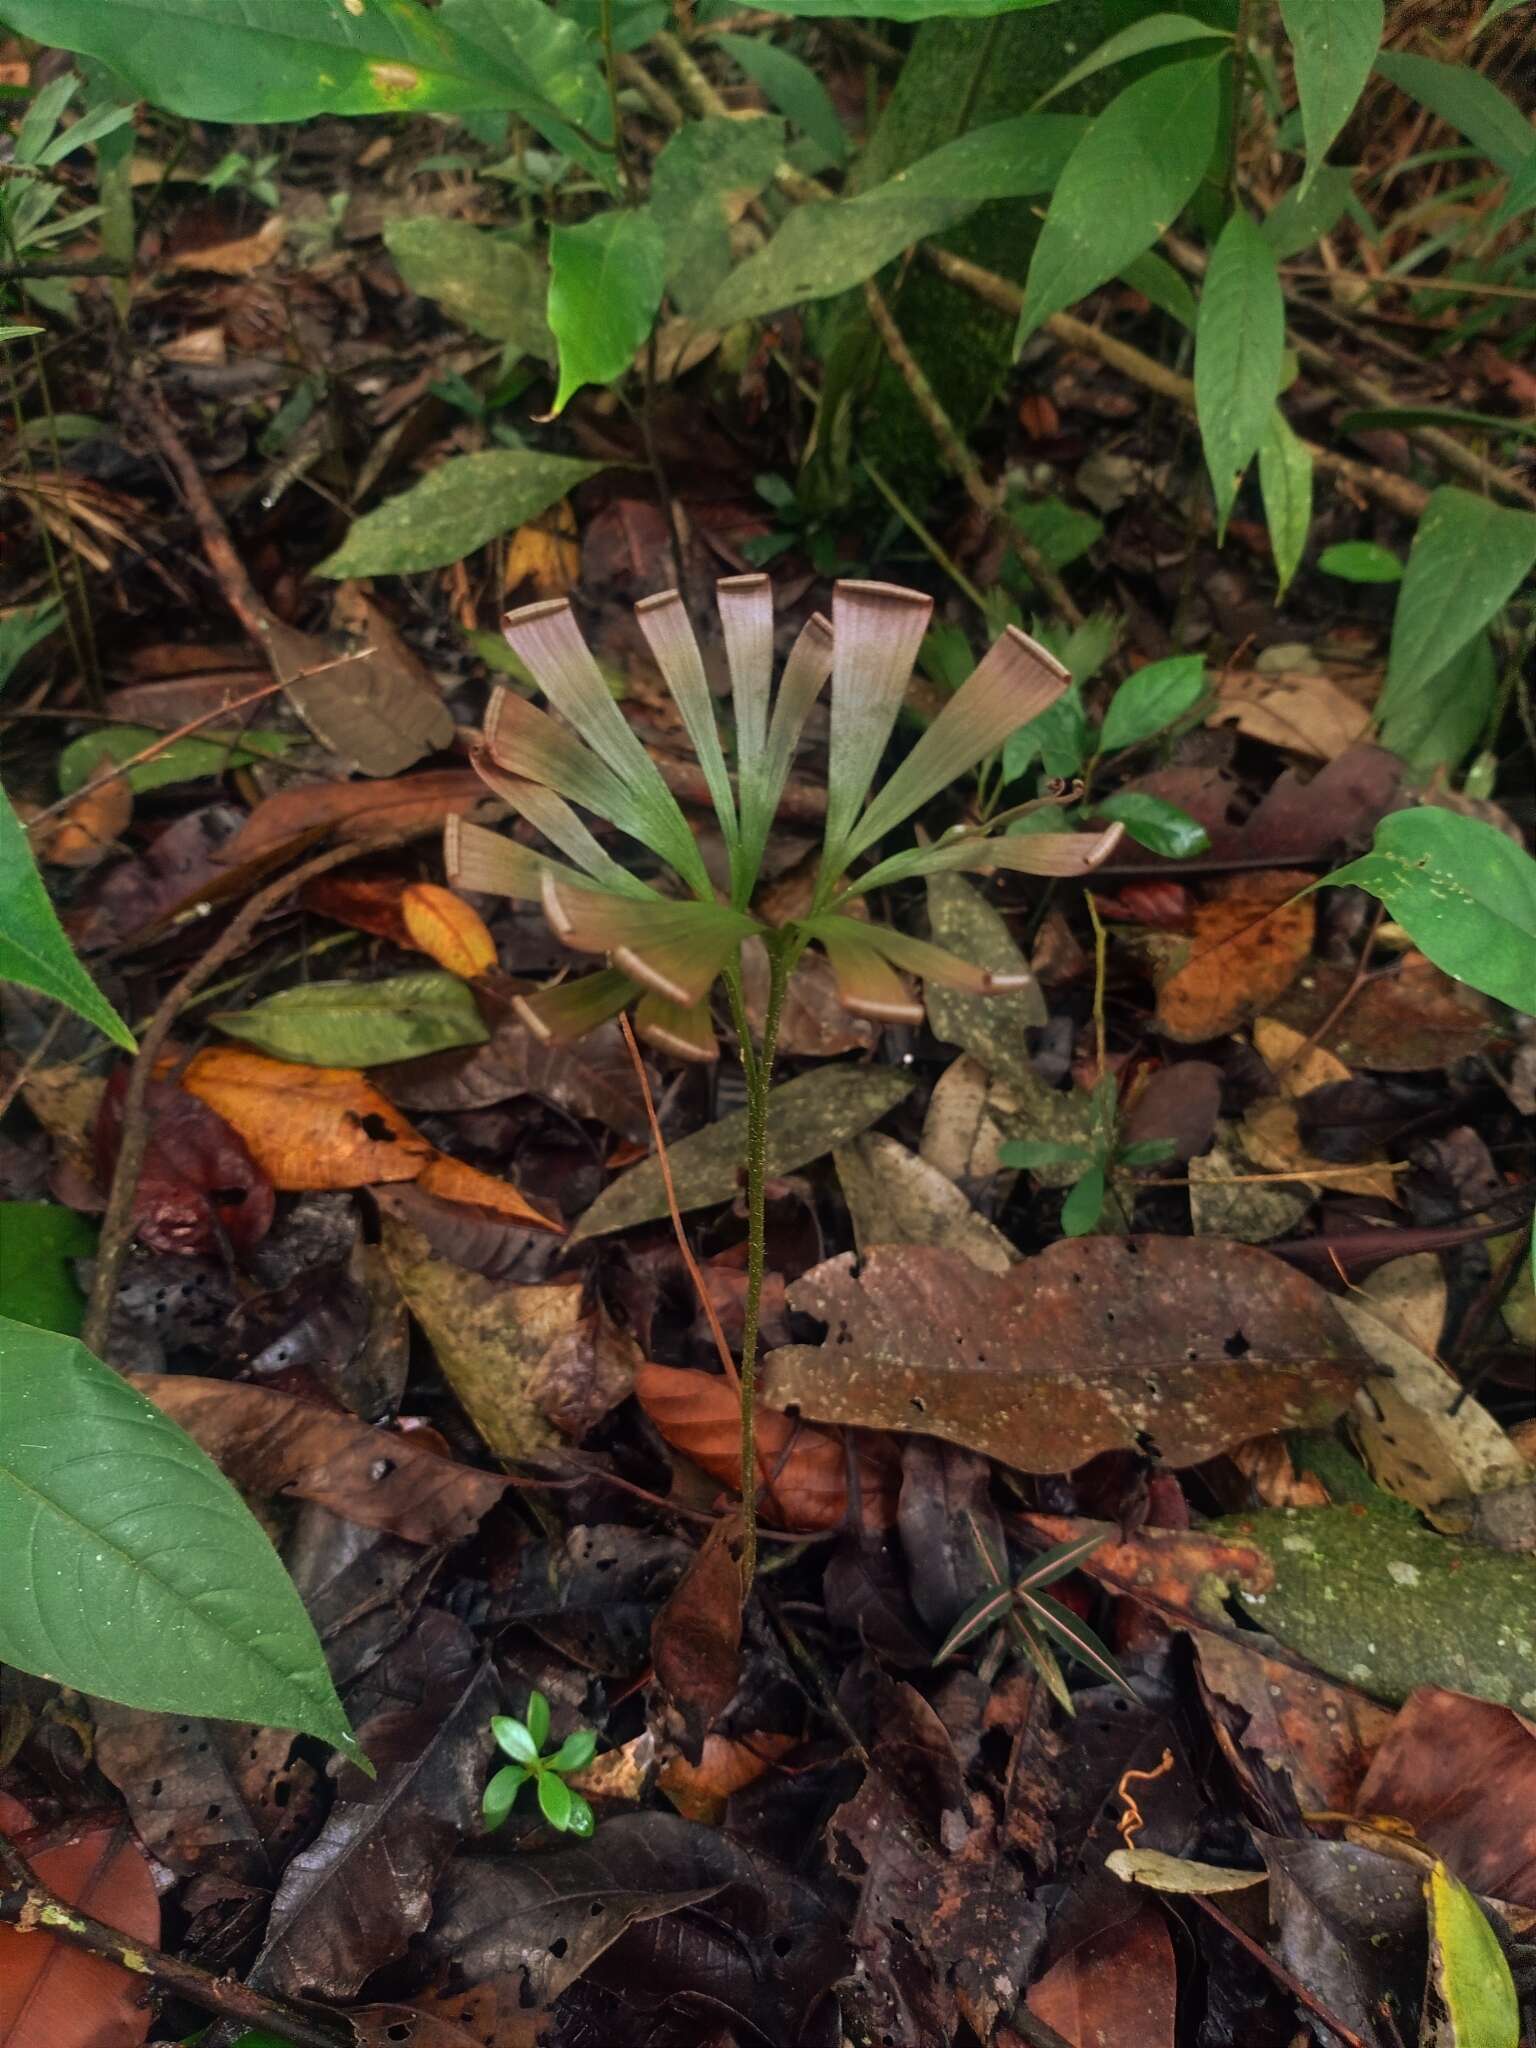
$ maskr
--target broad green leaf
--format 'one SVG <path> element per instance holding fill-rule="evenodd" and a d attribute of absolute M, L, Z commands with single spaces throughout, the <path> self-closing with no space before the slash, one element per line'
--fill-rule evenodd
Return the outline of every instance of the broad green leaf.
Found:
<path fill-rule="evenodd" d="M 1277 575 L 1277 601 L 1282 600 L 1300 565 L 1310 527 L 1313 497 L 1313 461 L 1309 450 L 1292 429 L 1278 406 L 1273 406 L 1259 452 L 1260 487 Z"/>
<path fill-rule="evenodd" d="M 1356 173 L 1352 167 L 1324 165 L 1282 195 L 1260 223 L 1260 231 L 1271 246 L 1278 262 L 1285 262 L 1309 248 L 1337 225 L 1350 201 Z"/>
<path fill-rule="evenodd" d="M 597 1740 L 595 1732 L 590 1729 L 578 1729 L 566 1738 L 547 1761 L 547 1768 L 560 1773 L 575 1772 L 585 1769 L 595 1756 Z"/>
<path fill-rule="evenodd" d="M 1428 773 L 1438 767 L 1456 768 L 1479 741 L 1494 710 L 1498 694 L 1498 664 L 1488 631 L 1479 631 L 1416 695 L 1389 709 L 1380 722 L 1380 742 L 1414 768 Z"/>
<path fill-rule="evenodd" d="M 414 291 L 437 300 L 449 316 L 475 332 L 513 344 L 525 353 L 551 360 L 555 350 L 543 309 L 548 280 L 543 264 L 525 248 L 464 222 L 423 215 L 391 221 L 384 228 L 385 243 L 405 281 Z"/>
<path fill-rule="evenodd" d="M 1520 2004 L 1508 1961 L 1484 1911 L 1467 1887 L 1437 1860 L 1428 1887 L 1430 1961 L 1420 2048 L 1517 2048 L 1521 2038 Z"/>
<path fill-rule="evenodd" d="M 79 1335 L 85 1300 L 69 1262 L 90 1255 L 96 1247 L 97 1229 L 83 1217 L 57 1203 L 0 1202 L 0 1316 L 69 1336 Z"/>
<path fill-rule="evenodd" d="M 1154 795 L 1137 791 L 1121 791 L 1092 806 L 1092 816 L 1124 824 L 1128 835 L 1141 845 L 1167 859 L 1191 858 L 1209 850 L 1210 840 L 1206 828 L 1180 808 Z"/>
<path fill-rule="evenodd" d="M 244 1010 L 213 1013 L 208 1020 L 225 1033 L 275 1058 L 322 1066 L 363 1068 L 486 1041 L 489 1036 L 468 985 L 454 974 L 425 969 L 374 981 L 334 980 L 307 983 L 283 990 Z"/>
<path fill-rule="evenodd" d="M 124 779 L 135 793 L 222 774 L 231 769 L 281 756 L 296 743 L 292 734 L 256 729 L 234 734 L 202 733 L 173 741 L 152 757 L 128 770 Z M 88 732 L 65 747 L 56 766 L 60 794 L 70 795 L 94 779 L 110 764 L 125 762 L 166 736 L 153 728 L 115 725 Z"/>
<path fill-rule="evenodd" d="M 1434 491 L 1419 524 L 1395 609 L 1386 684 L 1376 710 L 1382 721 L 1406 711 L 1459 650 L 1491 621 L 1536 565 L 1536 513 L 1505 507 L 1453 486 Z"/>
<path fill-rule="evenodd" d="M 1348 581 L 1363 583 L 1385 583 L 1401 581 L 1404 574 L 1402 561 L 1386 547 L 1367 541 L 1351 541 L 1334 544 L 1321 552 L 1317 566 L 1324 572 Z"/>
<path fill-rule="evenodd" d="M 823 1066 L 772 1089 L 768 1107 L 767 1162 L 770 1175 L 791 1173 L 861 1133 L 911 1092 L 912 1077 L 889 1068 Z M 669 1146 L 668 1156 L 679 1209 L 685 1211 L 732 1199 L 739 1189 L 746 1130 L 746 1111 L 738 1111 Z M 659 1162 L 653 1155 L 622 1174 L 585 1212 L 568 1242 L 573 1245 L 585 1239 L 667 1215 L 669 1205 Z"/>
<path fill-rule="evenodd" d="M 1433 804 L 1392 813 L 1378 824 L 1370 851 L 1326 878 L 1327 886 L 1357 885 L 1377 896 L 1422 952 L 1448 974 L 1524 1012 L 1536 1013 L 1536 861 L 1494 826 Z"/>
<path fill-rule="evenodd" d="M 500 449 L 446 459 L 413 486 L 355 522 L 339 548 L 318 565 L 317 573 L 340 579 L 438 568 L 458 561 L 488 541 L 505 535 L 539 516 L 579 484 L 599 472 L 605 464 L 522 449 Z"/>
<path fill-rule="evenodd" d="M 1280 12 L 1292 49 L 1306 155 L 1305 187 L 1316 176 L 1330 147 L 1359 100 L 1380 47 L 1384 23 L 1384 0 L 1280 0 Z"/>
<path fill-rule="evenodd" d="M 1213 249 L 1199 303 L 1194 371 L 1197 416 L 1218 510 L 1218 542 L 1224 534 L 1244 471 L 1266 437 L 1281 385 L 1285 338 L 1284 302 L 1273 251 L 1241 205 L 1228 221 Z"/>
<path fill-rule="evenodd" d="M 129 1053 L 138 1050 L 131 1033 L 80 964 L 54 912 L 21 825 L 4 790 L 0 788 L 0 978 L 28 987 L 68 1006 Z"/>
<path fill-rule="evenodd" d="M 34 605 L 18 607 L 0 619 L 0 689 L 4 688 L 26 654 L 61 625 L 63 614 L 61 605 L 55 599 L 47 599 Z M 0 340 L 6 338 L 7 333 L 40 332 L 44 330 L 0 329 Z"/>
<path fill-rule="evenodd" d="M 505 1766 L 496 1772 L 487 1783 L 482 1799 L 482 1812 L 488 1827 L 494 1829 L 501 1826 L 510 1812 L 522 1787 L 528 1780 L 531 1772 L 524 1766 L 514 1764 Z"/>
<path fill-rule="evenodd" d="M 366 1768 L 302 1602 L 263 1529 L 216 1466 L 180 1428 L 75 1340 L 0 1318 L 0 1379 L 6 1423 L 0 1446 L 0 1552 L 9 1562 L 0 1579 L 0 1658 L 21 1670 L 142 1709 L 292 1728 L 322 1738 Z"/>
<path fill-rule="evenodd" d="M 768 245 L 738 267 L 711 299 L 702 317 L 715 327 L 766 315 L 788 305 L 829 297 L 857 285 L 923 237 L 959 222 L 985 200 L 1026 197 L 1051 189 L 1086 127 L 1082 117 L 1050 113 L 1019 116 L 972 130 L 855 198 L 795 207 Z"/>
<path fill-rule="evenodd" d="M 448 7 L 435 13 L 411 0 L 370 0 L 357 12 L 343 0 L 110 0 L 5 0 L 4 19 L 13 30 L 55 47 L 85 53 L 107 62 L 137 95 L 186 118 L 227 123 L 294 121 L 322 113 L 382 114 L 506 107 L 549 132 L 565 128 L 531 74 L 507 49 L 493 57 L 451 27 Z"/>
<path fill-rule="evenodd" d="M 1031 541 L 1049 567 L 1060 570 L 1081 556 L 1103 537 L 1103 523 L 1091 514 L 1054 496 L 1041 499 L 1030 498 L 1017 491 L 1010 494 L 1005 507 L 1010 522 Z M 968 662 L 963 673 L 968 676 L 973 663 Z"/>
<path fill-rule="evenodd" d="M 1116 63 L 1160 49 L 1197 40 L 1218 38 L 1230 41 L 1230 32 L 1186 14 L 1172 12 L 1150 14 L 1114 34 L 1052 85 L 1034 104 L 1037 110 L 1081 82 Z"/>
<path fill-rule="evenodd" d="M 776 109 L 815 143 L 832 163 L 841 164 L 848 154 L 848 139 L 826 87 L 810 67 L 791 52 L 759 37 L 722 33 L 712 38 L 762 91 Z"/>
<path fill-rule="evenodd" d="M 559 353 L 559 384 L 552 411 L 559 413 L 577 389 L 588 383 L 608 384 L 625 374 L 652 329 L 665 284 L 666 252 L 662 229 L 648 212 L 614 208 L 572 228 L 555 227 L 550 234 L 551 270 L 547 315 Z"/>
<path fill-rule="evenodd" d="M 1051 315 L 1068 307 L 1116 275 L 1172 225 L 1194 193 L 1210 161 L 1220 119 L 1225 57 L 1204 56 L 1162 67 L 1129 85 L 1094 121 L 1061 172 L 1031 263 L 1016 341 L 1019 346 Z"/>
<path fill-rule="evenodd" d="M 920 22 L 940 18 L 984 19 L 1054 4 L 1052 0 L 775 0 L 767 12 L 805 18 L 856 18 L 904 22 Z"/>
<path fill-rule="evenodd" d="M 1350 1505 L 1252 1512 L 1212 1522 L 1204 1533 L 1217 1540 L 1257 1548 L 1271 1564 L 1275 1581 L 1266 1593 L 1234 1587 L 1236 1602 L 1256 1624 L 1319 1671 L 1394 1704 L 1420 1684 L 1461 1691 L 1529 1714 L 1534 1704 L 1532 1618 L 1536 1613 L 1536 1560 L 1433 1534 L 1395 1503 L 1387 1510 Z"/>
<path fill-rule="evenodd" d="M 572 1794 L 562 1778 L 552 1772 L 540 1772 L 537 1781 L 537 1793 L 539 1804 L 544 1816 L 552 1826 L 563 1831 L 569 1823 L 572 1799 Z"/>
<path fill-rule="evenodd" d="M 1536 150 L 1536 131 L 1513 102 L 1469 64 L 1443 63 L 1428 57 L 1400 52 L 1385 52 L 1376 57 L 1374 69 L 1460 132 L 1502 171 L 1511 177 Z"/>
<path fill-rule="evenodd" d="M 1100 753 L 1114 753 L 1164 730 L 1193 709 L 1206 691 L 1204 656 L 1182 654 L 1148 664 L 1120 683 L 1107 709 L 1099 737 Z"/>
<path fill-rule="evenodd" d="M 1119 278 L 1192 333 L 1198 318 L 1197 302 L 1180 273 L 1154 251 L 1148 250 L 1120 269 Z"/>
<path fill-rule="evenodd" d="M 536 1689 L 530 1692 L 525 1717 L 525 1725 L 535 1744 L 536 1754 L 542 1751 L 548 1738 L 550 1723 L 550 1708 L 548 1698 Z"/>
<path fill-rule="evenodd" d="M 508 1756 L 525 1765 L 533 1765 L 538 1761 L 540 1745 L 531 1728 L 523 1721 L 511 1716 L 493 1716 L 490 1723 L 491 1732 L 499 1748 Z"/>
<path fill-rule="evenodd" d="M 1103 1212 L 1106 1190 L 1106 1178 L 1103 1166 L 1096 1163 L 1075 1183 L 1063 1204 L 1061 1212 L 1062 1233 L 1069 1238 L 1087 1235 L 1095 1229 Z"/>
<path fill-rule="evenodd" d="M 543 98 L 568 123 L 605 141 L 613 140 L 607 87 L 596 47 L 579 22 L 542 0 L 441 0 L 437 15 L 442 27 L 482 54 L 492 75 L 514 77 L 525 72 Z M 584 147 L 575 152 L 608 180 L 613 180 L 612 165 Z M 560 131 L 552 127 L 545 130 L 558 138 Z"/>
<path fill-rule="evenodd" d="M 1460 408 L 1429 406 L 1394 406 L 1368 408 L 1352 411 L 1339 420 L 1337 430 L 1342 435 L 1385 428 L 1392 429 L 1425 427 L 1462 428 L 1483 434 L 1536 438 L 1536 421 L 1501 417 Z M 1529 162 L 1536 166 L 1536 155 Z"/>
<path fill-rule="evenodd" d="M 681 313 L 698 314 L 729 274 L 732 262 L 730 226 L 742 202 L 756 196 L 770 180 L 783 152 L 783 125 L 778 119 L 738 119 L 721 116 L 688 122 L 663 148 L 652 173 L 649 209 L 661 229 L 665 242 L 667 288 Z"/>

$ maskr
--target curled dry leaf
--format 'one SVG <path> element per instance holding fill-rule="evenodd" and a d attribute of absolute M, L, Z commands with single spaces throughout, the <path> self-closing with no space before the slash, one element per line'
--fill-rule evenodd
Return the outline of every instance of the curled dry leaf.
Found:
<path fill-rule="evenodd" d="M 1208 1241 L 1095 1237 L 1063 1242 L 1001 1274 L 981 1272 L 960 1253 L 927 1247 L 875 1247 L 856 1275 L 851 1253 L 826 1261 L 790 1288 L 790 1305 L 829 1324 L 823 1345 L 784 1347 L 765 1360 L 764 1397 L 818 1421 L 931 1433 L 1029 1472 L 1067 1472 L 1106 1449 L 1149 1449 L 1175 1467 L 1197 1463 L 1255 1434 L 1279 1428 L 1323 1426 L 1344 1408 L 1373 1364 L 1321 1287 L 1257 1248 Z"/>
<path fill-rule="evenodd" d="M 9 1925 L 0 1925 L 0 2041 L 8 2048 L 124 2048 L 143 2040 L 153 2017 L 143 1977 L 40 1931 L 21 1932 Z M 0 1826 L 20 1844 L 39 1880 L 67 1903 L 150 1946 L 160 1940 L 160 1909 L 154 1881 L 142 1851 L 126 1830 L 115 1825 L 91 1828 L 54 1846 L 34 1847 L 24 1839 L 30 1816 L 16 1800 L 0 1794 Z"/>
<path fill-rule="evenodd" d="M 1235 1638 L 1198 1630 L 1193 1637 L 1202 1692 L 1217 1741 L 1258 1811 L 1263 1811 L 1277 1773 L 1287 1781 L 1300 1811 L 1349 1811 L 1375 1752 L 1392 1723 L 1391 1712 L 1361 1692 L 1267 1655 L 1269 1639 L 1246 1632 Z"/>
<path fill-rule="evenodd" d="M 1253 1043 L 1273 1075 L 1277 1093 L 1253 1104 L 1243 1118 L 1244 1149 L 1266 1169 L 1304 1174 L 1310 1166 L 1324 1169 L 1321 1184 L 1334 1191 L 1368 1196 L 1394 1203 L 1398 1200 L 1396 1177 L 1381 1163 L 1366 1162 L 1348 1172 L 1308 1151 L 1299 1123 L 1299 1104 L 1316 1090 L 1352 1080 L 1349 1069 L 1334 1055 L 1309 1044 L 1302 1033 L 1273 1017 L 1260 1017 L 1253 1026 Z"/>
<path fill-rule="evenodd" d="M 470 769 L 431 770 L 411 776 L 365 782 L 317 783 L 282 791 L 260 802 L 222 854 L 226 863 L 239 864 L 292 850 L 332 831 L 342 840 L 368 838 L 380 833 L 431 828 L 449 815 L 468 815 L 491 806 L 483 783 Z"/>
<path fill-rule="evenodd" d="M 178 1374 L 128 1374 L 129 1381 L 189 1433 L 243 1492 L 308 1499 L 351 1521 L 424 1545 L 452 1544 L 470 1534 L 505 1489 L 501 1477 L 439 1456 L 405 1435 L 385 1431 L 271 1388 Z"/>
<path fill-rule="evenodd" d="M 171 1082 L 151 1080 L 144 1105 L 150 1131 L 134 1196 L 133 1227 L 140 1241 L 155 1251 L 189 1255 L 215 1253 L 224 1237 L 237 1250 L 248 1249 L 267 1235 L 275 1209 L 274 1185 L 258 1165 L 237 1130 L 203 1100 Z M 102 1097 L 94 1128 L 95 1175 L 102 1190 L 109 1188 L 121 1143 L 129 1067 L 124 1063 L 115 1070 Z"/>
<path fill-rule="evenodd" d="M 796 1746 L 797 1738 L 788 1734 L 761 1732 L 739 1739 L 707 1734 L 697 1765 L 680 1756 L 672 1758 L 657 1776 L 658 1787 L 683 1817 L 707 1825 L 717 1825 L 724 1819 L 728 1798 L 767 1775 L 778 1759 Z"/>
<path fill-rule="evenodd" d="M 345 1188 L 417 1178 L 433 1150 L 358 1070 L 293 1065 L 238 1048 L 219 1046 L 199 1052 L 184 1071 L 183 1086 L 215 1110 L 241 1134 L 257 1162 L 275 1187 L 287 1190 Z"/>
<path fill-rule="evenodd" d="M 760 1404 L 756 1413 L 760 1471 L 765 1474 L 760 1503 L 762 1518 L 780 1526 L 808 1532 L 842 1526 L 849 1513 L 849 1447 L 839 1433 L 813 1427 Z M 635 1395 L 665 1440 L 722 1483 L 735 1487 L 740 1477 L 740 1421 L 737 1394 L 722 1377 L 645 1362 L 635 1373 Z M 900 1466 L 888 1444 L 861 1434 L 853 1451 L 863 1525 L 875 1531 L 890 1528 L 895 1518 Z"/>
<path fill-rule="evenodd" d="M 1157 990 L 1155 1026 L 1163 1035 L 1180 1043 L 1198 1043 L 1227 1034 L 1270 1005 L 1292 984 L 1310 955 L 1315 921 L 1314 899 L 1288 900 L 1315 880 L 1308 872 L 1278 871 L 1263 877 L 1244 876 L 1239 887 L 1196 906 L 1186 936 L 1146 934 L 1141 942 L 1151 955 Z"/>

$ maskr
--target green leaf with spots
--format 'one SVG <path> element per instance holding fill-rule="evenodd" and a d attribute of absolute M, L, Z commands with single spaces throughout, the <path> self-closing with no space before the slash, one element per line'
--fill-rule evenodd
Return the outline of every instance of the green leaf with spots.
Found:
<path fill-rule="evenodd" d="M 730 229 L 743 202 L 756 196 L 770 180 L 783 152 L 784 124 L 776 118 L 738 119 L 722 116 L 689 122 L 664 146 L 652 173 L 649 210 L 661 229 L 665 243 L 667 288 L 681 313 L 697 315 L 728 276 L 732 265 Z"/>
<path fill-rule="evenodd" d="M 450 973 L 423 969 L 375 981 L 341 980 L 311 982 L 282 990 L 242 1011 L 214 1013 L 208 1021 L 227 1034 L 277 1059 L 322 1066 L 364 1068 L 485 1042 L 489 1035 L 467 982 Z"/>
<path fill-rule="evenodd" d="M 0 1399 L 7 1419 L 0 1449 L 0 1552 L 9 1562 L 0 1579 L 0 1658 L 25 1672 L 146 1710 L 293 1728 L 325 1740 L 368 1769 L 333 1686 L 314 1629 L 270 1539 L 227 1479 L 186 1433 L 76 1340 L 0 1317 Z"/>
<path fill-rule="evenodd" d="M 1446 973 L 1523 1012 L 1536 1012 L 1536 861 L 1492 825 L 1431 804 L 1390 814 L 1378 824 L 1370 851 L 1326 878 L 1328 887 L 1352 884 L 1376 895 L 1421 951 Z"/>
<path fill-rule="evenodd" d="M 555 227 L 550 234 L 551 270 L 547 315 L 559 354 L 559 384 L 552 411 L 558 414 L 577 390 L 587 383 L 607 384 L 623 376 L 651 332 L 664 290 L 667 258 L 664 232 L 649 212 L 613 208 L 573 228 Z"/>
<path fill-rule="evenodd" d="M 544 311 L 548 277 L 542 263 L 527 250 L 484 229 L 462 222 L 423 214 L 390 222 L 384 228 L 385 243 L 405 281 L 414 291 L 437 300 L 448 316 L 480 334 L 511 343 L 529 355 L 552 360 L 553 344 Z"/>
<path fill-rule="evenodd" d="M 355 522 L 341 546 L 318 566 L 317 573 L 337 579 L 403 573 L 446 566 L 541 515 L 577 485 L 599 472 L 605 464 L 521 449 L 499 449 L 446 459 L 413 486 Z"/>
<path fill-rule="evenodd" d="M 0 788 L 0 978 L 29 988 L 68 1006 L 129 1053 L 138 1050 L 131 1033 L 80 964 L 53 909 L 22 826 L 4 790 Z"/>

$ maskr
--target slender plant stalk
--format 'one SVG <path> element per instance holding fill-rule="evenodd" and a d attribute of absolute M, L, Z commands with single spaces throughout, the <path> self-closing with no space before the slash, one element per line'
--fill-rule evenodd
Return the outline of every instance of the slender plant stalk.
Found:
<path fill-rule="evenodd" d="M 768 1100 L 785 990 L 796 947 L 788 933 L 773 933 L 764 939 L 769 963 L 769 985 L 760 1046 L 754 1050 L 739 973 L 728 976 L 728 986 L 747 1090 L 747 1130 L 745 1152 L 748 1222 L 748 1261 L 739 1380 L 743 1530 L 741 1568 L 744 1596 L 750 1590 L 757 1562 L 757 1470 L 755 1410 L 760 1312 L 765 1259 L 765 1200 Z"/>

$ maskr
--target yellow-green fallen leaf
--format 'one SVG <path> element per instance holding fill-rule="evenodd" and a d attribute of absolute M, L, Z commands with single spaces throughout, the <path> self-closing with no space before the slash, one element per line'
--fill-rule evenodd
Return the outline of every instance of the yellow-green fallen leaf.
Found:
<path fill-rule="evenodd" d="M 1441 1863 L 1435 1864 L 1426 1888 L 1429 1908 L 1430 1961 L 1420 2048 L 1518 2048 L 1521 2027 L 1518 2000 L 1509 1966 L 1487 1918 L 1471 1892 Z"/>

